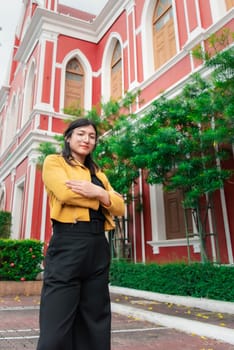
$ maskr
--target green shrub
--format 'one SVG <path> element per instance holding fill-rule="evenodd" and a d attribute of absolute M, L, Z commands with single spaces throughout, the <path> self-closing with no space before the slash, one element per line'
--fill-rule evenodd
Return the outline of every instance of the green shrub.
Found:
<path fill-rule="evenodd" d="M 39 241 L 27 239 L 28 240 L 20 240 L 0 239 L 0 280 L 12 280 L 16 281 L 21 280 L 21 281 L 28 280 L 35 280 L 37 276 L 42 270 L 41 266 L 43 259 L 43 243 Z"/>
<path fill-rule="evenodd" d="M 8 238 L 10 237 L 11 227 L 11 222 L 12 220 L 11 213 L 7 211 L 0 211 L 0 238 Z"/>
<path fill-rule="evenodd" d="M 158 264 L 154 263 L 148 264 L 134 263 L 123 261 L 112 261 L 110 272 L 110 281 L 112 285 L 149 291 L 166 294 L 197 297 L 228 301 L 234 301 L 234 268 L 230 266 L 219 266 L 208 263 L 207 264 L 195 263 L 190 264 L 182 263 Z"/>

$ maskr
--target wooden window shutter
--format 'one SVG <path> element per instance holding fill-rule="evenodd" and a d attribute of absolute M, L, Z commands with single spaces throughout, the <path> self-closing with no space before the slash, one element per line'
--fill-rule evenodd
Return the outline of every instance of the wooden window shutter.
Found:
<path fill-rule="evenodd" d="M 185 214 L 182 206 L 183 196 L 181 190 L 175 191 L 164 191 L 164 200 L 165 212 L 166 234 L 166 239 L 177 239 L 186 238 Z M 193 232 L 192 219 L 192 215 L 190 210 L 187 210 L 187 218 L 188 230 L 190 234 Z"/>
<path fill-rule="evenodd" d="M 229 10 L 234 7 L 234 0 L 225 0 L 226 4 L 226 9 Z"/>
<path fill-rule="evenodd" d="M 114 49 L 111 64 L 111 97 L 116 100 L 120 99 L 122 96 L 122 61 L 121 46 L 118 40 L 117 42 Z"/>
<path fill-rule="evenodd" d="M 155 7 L 152 24 L 153 28 L 153 39 L 154 61 L 155 69 L 159 68 L 163 64 L 176 54 L 176 48 L 174 27 L 173 12 L 172 7 L 171 0 L 159 0 Z"/>
<path fill-rule="evenodd" d="M 67 108 L 73 107 L 76 108 L 84 108 L 84 72 L 82 67 L 78 59 L 74 58 L 69 61 L 66 68 L 65 85 L 65 96 L 64 107 Z"/>

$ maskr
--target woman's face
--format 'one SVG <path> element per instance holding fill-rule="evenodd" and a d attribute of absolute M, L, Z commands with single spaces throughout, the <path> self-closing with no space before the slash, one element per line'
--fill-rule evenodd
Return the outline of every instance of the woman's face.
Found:
<path fill-rule="evenodd" d="M 75 159 L 83 163 L 87 155 L 91 153 L 95 147 L 96 143 L 96 139 L 97 137 L 96 132 L 93 126 L 91 125 L 87 125 L 89 126 L 84 126 L 78 127 L 73 130 L 72 134 L 67 140 L 70 146 L 71 153 L 74 159 Z"/>

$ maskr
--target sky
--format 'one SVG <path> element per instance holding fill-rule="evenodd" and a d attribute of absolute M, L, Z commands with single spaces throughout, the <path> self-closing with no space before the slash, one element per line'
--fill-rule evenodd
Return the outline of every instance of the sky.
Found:
<path fill-rule="evenodd" d="M 22 6 L 22 0 L 0 0 L 0 64 L 0 88 L 5 82 L 5 80 L 8 75 L 8 64 L 12 54 L 15 33 Z M 98 14 L 104 5 L 108 0 L 59 0 L 60 2 L 69 6 L 78 8 L 85 11 L 90 12 L 94 14 Z M 43 0 L 39 0 L 39 2 L 43 2 Z"/>

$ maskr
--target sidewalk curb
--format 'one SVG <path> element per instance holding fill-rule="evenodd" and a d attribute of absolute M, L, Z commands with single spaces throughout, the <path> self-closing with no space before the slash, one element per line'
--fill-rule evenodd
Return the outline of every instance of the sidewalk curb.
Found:
<path fill-rule="evenodd" d="M 234 315 L 234 303 L 230 302 L 200 298 L 190 297 L 186 297 L 173 295 L 163 294 L 151 292 L 139 290 L 127 288 L 122 287 L 110 286 L 110 292 L 114 294 L 122 294 L 128 296 L 138 297 L 142 298 L 156 301 L 172 303 L 185 306 L 198 308 L 209 311 L 216 312 L 232 314 Z"/>
<path fill-rule="evenodd" d="M 134 307 L 120 304 L 112 302 L 112 312 L 118 313 L 124 315 L 128 314 L 130 316 L 166 327 L 171 328 L 187 333 L 198 335 L 232 344 L 234 345 L 234 330 L 230 328 L 213 325 L 208 323 L 185 319 L 181 317 L 172 316 L 138 309 Z M 208 311 L 232 314 L 234 315 L 234 303 L 214 300 L 202 298 L 186 297 L 163 294 L 145 291 L 127 288 L 110 286 L 110 293 L 136 297 L 156 301 L 172 303 L 178 304 L 190 307 L 196 307 Z"/>
<path fill-rule="evenodd" d="M 119 304 L 115 303 L 111 303 L 112 311 L 113 312 L 124 315 L 128 314 L 130 316 L 136 318 L 156 324 L 171 328 L 188 333 L 203 336 L 228 343 L 233 344 L 234 346 L 234 330 L 227 328 L 213 325 L 209 324 L 205 324 L 201 322 L 181 318 L 181 317 L 170 316 L 153 312 L 148 311 L 144 311 L 133 307 Z"/>

